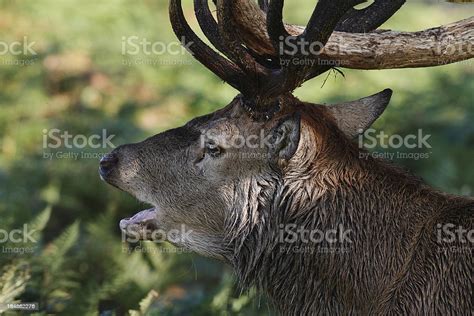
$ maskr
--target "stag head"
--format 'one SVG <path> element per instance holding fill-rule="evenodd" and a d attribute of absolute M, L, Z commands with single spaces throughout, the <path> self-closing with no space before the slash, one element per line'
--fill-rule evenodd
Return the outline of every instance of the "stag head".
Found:
<path fill-rule="evenodd" d="M 194 57 L 224 81 L 241 92 L 229 105 L 211 114 L 194 119 L 185 125 L 154 136 L 142 142 L 120 146 L 101 160 L 100 175 L 107 182 L 154 206 L 120 222 L 122 231 L 148 240 L 153 230 L 175 231 L 178 235 L 171 242 L 205 255 L 229 261 L 242 249 L 255 231 L 267 231 L 273 217 L 283 221 L 285 215 L 272 213 L 276 201 L 282 199 L 290 186 L 304 186 L 304 181 L 312 177 L 331 177 L 331 170 L 355 169 L 358 165 L 357 147 L 351 140 L 371 125 L 385 109 L 391 96 L 391 89 L 356 101 L 326 106 L 301 102 L 292 95 L 293 91 L 306 81 L 329 70 L 334 57 L 325 49 L 331 37 L 345 37 L 354 43 L 363 42 L 373 35 L 372 44 L 383 41 L 384 33 L 370 34 L 400 8 L 405 0 L 380 0 L 361 10 L 353 9 L 362 0 L 319 0 L 305 29 L 282 23 L 283 0 L 259 1 L 259 6 L 251 0 L 216 1 L 217 22 L 213 16 L 206 0 L 194 0 L 195 13 L 202 30 L 212 44 L 222 55 L 205 44 L 191 29 L 184 16 L 180 0 L 170 0 L 170 20 L 176 35 L 185 41 Z M 317 49 L 308 54 L 301 51 L 291 52 L 286 46 L 289 38 Z M 366 56 L 366 63 L 353 54 L 355 68 L 371 68 L 372 59 Z M 314 190 L 324 192 L 328 181 L 322 181 Z M 336 178 L 328 182 L 338 182 Z"/>

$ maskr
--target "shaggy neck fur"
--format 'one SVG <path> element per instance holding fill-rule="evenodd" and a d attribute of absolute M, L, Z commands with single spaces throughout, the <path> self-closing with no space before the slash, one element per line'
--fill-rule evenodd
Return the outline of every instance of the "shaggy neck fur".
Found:
<path fill-rule="evenodd" d="M 253 179 L 240 186 L 237 200 L 246 202 L 235 207 L 245 210 L 234 214 L 242 214 L 230 223 L 234 252 L 230 260 L 235 268 L 243 286 L 254 285 L 266 292 L 280 313 L 286 315 L 339 314 L 354 313 L 367 314 L 396 276 L 409 256 L 418 234 L 427 217 L 448 202 L 450 198 L 427 187 L 421 181 L 405 172 L 384 162 L 371 159 L 360 159 L 357 145 L 344 137 L 327 117 L 306 113 L 302 127 L 300 146 L 295 156 L 283 170 L 264 178 Z M 350 241 L 327 242 L 305 242 L 299 238 L 285 243 L 285 227 L 301 228 L 307 231 L 319 230 L 323 233 L 332 229 L 347 231 Z M 303 144 L 315 144 L 306 149 Z"/>

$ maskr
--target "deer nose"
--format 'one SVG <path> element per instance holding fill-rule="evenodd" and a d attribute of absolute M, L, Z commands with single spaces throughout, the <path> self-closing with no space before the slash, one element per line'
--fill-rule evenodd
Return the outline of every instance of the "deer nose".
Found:
<path fill-rule="evenodd" d="M 114 153 L 110 153 L 103 156 L 100 161 L 99 172 L 102 177 L 104 177 L 108 175 L 111 171 L 117 164 L 118 162 L 118 158 L 116 154 Z"/>

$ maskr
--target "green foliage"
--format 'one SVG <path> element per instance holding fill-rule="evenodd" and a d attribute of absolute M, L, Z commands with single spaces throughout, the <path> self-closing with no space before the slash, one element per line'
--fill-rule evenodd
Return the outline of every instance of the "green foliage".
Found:
<path fill-rule="evenodd" d="M 0 277 L 0 314 L 6 311 L 4 304 L 11 303 L 15 303 L 20 302 L 16 298 L 21 295 L 24 291 L 27 283 L 30 277 L 29 270 L 25 265 L 16 263 L 3 267 L 3 273 Z"/>
<path fill-rule="evenodd" d="M 139 311 L 134 310 L 130 310 L 130 316 L 141 316 L 148 315 L 151 313 L 152 305 L 157 299 L 159 296 L 157 292 L 153 290 L 152 289 L 144 299 L 140 301 L 139 305 L 140 309 Z"/>
<path fill-rule="evenodd" d="M 87 1 L 79 3 L 71 0 L 16 1 L 0 0 L 1 39 L 6 42 L 21 41 L 26 36 L 34 45 L 36 55 L 0 54 L 0 229 L 9 231 L 27 226 L 33 240 L 0 243 L 0 302 L 39 302 L 39 314 L 90 315 L 190 315 L 272 315 L 263 297 L 251 290 L 241 293 L 230 270 L 217 262 L 179 251 L 168 244 L 141 243 L 131 244 L 122 241 L 118 221 L 144 207 L 129 196 L 103 183 L 97 175 L 98 157 L 111 148 L 44 148 L 44 130 L 59 129 L 74 135 L 100 134 L 103 129 L 115 136 L 112 141 L 116 145 L 138 141 L 227 104 L 236 93 L 186 54 L 122 54 L 123 37 L 137 36 L 156 42 L 175 42 L 167 16 L 167 1 Z M 401 159 L 397 161 L 425 178 L 429 183 L 447 192 L 472 195 L 474 186 L 474 170 L 471 166 L 474 149 L 473 63 L 466 62 L 428 69 L 410 69 L 367 72 L 343 69 L 345 78 L 335 72 L 329 75 L 323 88 L 324 75 L 306 84 L 296 92 L 301 99 L 318 103 L 355 99 L 391 87 L 395 92 L 391 105 L 374 127 L 389 134 L 413 134 L 420 128 L 431 136 L 430 159 Z M 419 30 L 471 16 L 473 7 L 409 3 L 384 28 Z M 286 1 L 288 21 L 305 23 L 314 1 Z M 92 158 L 67 158 L 63 153 L 91 154 Z M 186 6 L 186 15 L 192 16 L 192 6 Z"/>

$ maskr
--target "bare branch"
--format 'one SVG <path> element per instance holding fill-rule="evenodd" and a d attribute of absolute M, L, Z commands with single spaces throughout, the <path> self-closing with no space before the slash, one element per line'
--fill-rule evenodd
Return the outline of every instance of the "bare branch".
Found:
<path fill-rule="evenodd" d="M 367 34 L 355 34 L 334 32 L 323 52 L 327 59 L 339 62 L 342 67 L 356 69 L 385 69 L 439 66 L 466 60 L 474 57 L 474 16 L 451 24 L 418 32 L 381 31 Z"/>

